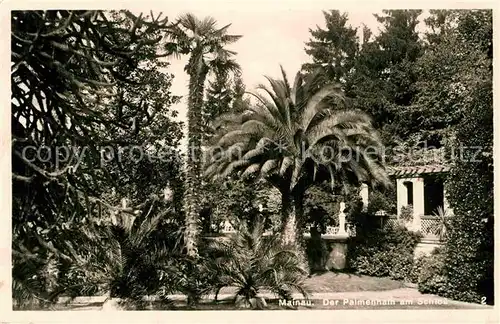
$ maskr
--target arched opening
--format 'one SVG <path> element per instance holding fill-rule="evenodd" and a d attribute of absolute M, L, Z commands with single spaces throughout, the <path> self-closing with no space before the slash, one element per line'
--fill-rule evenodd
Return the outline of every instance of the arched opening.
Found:
<path fill-rule="evenodd" d="M 411 181 L 408 181 L 404 182 L 404 184 L 405 188 L 406 187 L 407 205 L 413 205 L 413 184 Z"/>

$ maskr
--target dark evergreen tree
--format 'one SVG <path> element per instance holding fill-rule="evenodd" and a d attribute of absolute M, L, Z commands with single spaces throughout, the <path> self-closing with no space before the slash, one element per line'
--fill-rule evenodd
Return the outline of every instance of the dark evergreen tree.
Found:
<path fill-rule="evenodd" d="M 341 83 L 344 83 L 354 67 L 355 58 L 358 50 L 358 44 L 357 29 L 348 25 L 348 15 L 345 13 L 341 14 L 338 10 L 330 10 L 329 12 L 323 11 L 326 25 L 326 29 L 316 26 L 316 30 L 308 29 L 311 34 L 311 38 L 306 44 L 305 52 L 312 58 L 312 63 L 303 64 L 302 69 L 308 72 L 314 71 L 318 69 L 322 69 L 329 80 Z"/>
<path fill-rule="evenodd" d="M 371 40 L 371 34 L 365 27 L 364 32 L 365 39 L 355 63 L 354 72 L 347 82 L 347 93 L 354 98 L 354 107 L 367 112 L 374 118 L 375 126 L 380 129 L 387 145 L 394 144 L 402 140 L 408 140 L 412 133 L 412 125 L 408 123 L 405 113 L 412 102 L 415 95 L 414 85 L 416 78 L 414 63 L 422 54 L 422 44 L 416 28 L 421 10 L 384 10 L 382 15 L 375 15 L 378 21 L 383 27 L 379 34 Z"/>

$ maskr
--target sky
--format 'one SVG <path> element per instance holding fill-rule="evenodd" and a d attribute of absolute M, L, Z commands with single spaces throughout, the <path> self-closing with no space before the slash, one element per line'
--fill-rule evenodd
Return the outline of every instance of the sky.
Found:
<path fill-rule="evenodd" d="M 201 1 L 191 2 L 187 1 L 182 3 L 170 2 L 168 8 L 156 8 L 173 19 L 183 13 L 190 12 L 201 18 L 208 16 L 215 18 L 221 27 L 228 24 L 232 24 L 229 30 L 229 34 L 242 35 L 243 37 L 228 48 L 237 52 L 235 58 L 242 68 L 242 76 L 248 92 L 253 90 L 258 83 L 265 83 L 264 75 L 275 77 L 280 77 L 280 64 L 291 80 L 304 62 L 308 62 L 309 58 L 304 51 L 305 44 L 310 38 L 309 28 L 315 29 L 318 24 L 322 29 L 325 25 L 322 10 L 336 9 L 349 14 L 349 24 L 355 27 L 360 27 L 364 24 L 377 34 L 379 26 L 373 14 L 382 12 L 380 8 L 334 8 L 321 1 L 302 2 L 290 1 L 285 3 L 279 2 L 262 2 L 258 0 L 253 2 L 240 1 L 236 2 L 210 2 L 211 6 L 203 5 Z M 181 102 L 172 108 L 179 112 L 178 120 L 186 121 L 188 77 L 183 70 L 188 58 L 179 59 L 169 58 L 171 65 L 167 70 L 175 75 L 171 90 L 173 94 L 183 96 Z M 362 28 L 358 28 L 360 38 Z"/>

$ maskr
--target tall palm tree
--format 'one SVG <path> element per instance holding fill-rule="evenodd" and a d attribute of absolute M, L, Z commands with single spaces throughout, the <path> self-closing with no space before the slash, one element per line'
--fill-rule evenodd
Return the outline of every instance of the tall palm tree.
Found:
<path fill-rule="evenodd" d="M 197 235 L 200 197 L 198 192 L 201 185 L 201 144 L 202 139 L 201 118 L 205 82 L 210 71 L 217 73 L 239 70 L 239 66 L 232 58 L 236 53 L 225 48 L 229 44 L 236 42 L 241 36 L 227 34 L 230 24 L 218 29 L 216 19 L 207 17 L 202 20 L 189 13 L 179 17 L 178 24 L 171 29 L 167 35 L 169 39 L 165 46 L 174 56 L 189 55 L 189 59 L 185 69 L 189 77 L 188 114 L 188 143 L 185 202 L 184 203 L 186 219 L 185 241 L 186 253 L 190 256 L 197 255 L 196 239 Z"/>
<path fill-rule="evenodd" d="M 346 99 L 339 85 L 335 84 L 325 84 L 321 74 L 317 72 L 304 76 L 298 72 L 292 88 L 289 83 L 286 75 L 282 69 L 282 80 L 266 77 L 271 87 L 261 85 L 257 88 L 264 93 L 254 93 L 256 104 L 248 106 L 245 112 L 239 116 L 229 115 L 220 119 L 217 125 L 218 133 L 211 146 L 219 153 L 209 156 L 205 175 L 212 179 L 224 178 L 237 172 L 241 177 L 265 178 L 282 193 L 282 238 L 285 243 L 299 243 L 303 245 L 303 231 L 304 227 L 303 206 L 304 193 L 312 184 L 329 180 L 333 188 L 341 184 L 365 182 L 374 185 L 380 184 L 389 185 L 389 181 L 382 162 L 381 149 L 381 142 L 367 115 L 360 112 L 346 109 Z"/>

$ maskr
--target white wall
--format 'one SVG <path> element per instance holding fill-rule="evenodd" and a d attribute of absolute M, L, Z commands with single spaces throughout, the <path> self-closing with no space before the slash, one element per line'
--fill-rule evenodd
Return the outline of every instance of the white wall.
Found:
<path fill-rule="evenodd" d="M 424 215 L 425 210 L 424 207 L 424 179 L 421 177 L 416 177 L 414 178 L 402 178 L 396 180 L 397 190 L 397 211 L 398 219 L 400 216 L 401 208 L 408 205 L 407 196 L 407 188 L 404 183 L 407 182 L 411 182 L 413 185 L 413 222 L 411 225 L 414 231 L 420 229 L 420 216 Z"/>

